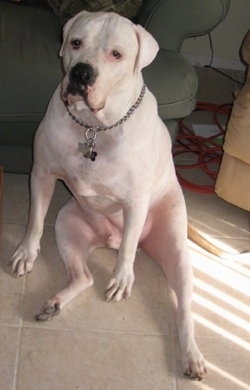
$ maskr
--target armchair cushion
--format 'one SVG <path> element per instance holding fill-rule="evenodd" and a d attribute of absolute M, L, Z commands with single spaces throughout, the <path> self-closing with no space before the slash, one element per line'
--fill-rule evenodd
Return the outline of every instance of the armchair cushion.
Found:
<path fill-rule="evenodd" d="M 146 84 L 157 98 L 159 115 L 165 120 L 176 119 L 189 115 L 195 107 L 196 101 L 196 96 L 198 85 L 198 79 L 194 67 L 189 63 L 187 59 L 182 56 L 178 53 L 161 49 L 158 53 L 156 58 L 151 65 L 143 70 L 143 76 Z"/>
<path fill-rule="evenodd" d="M 4 120 L 7 122 L 14 120 L 35 121 L 40 120 L 47 106 L 49 97 L 53 94 L 55 87 L 62 77 L 62 73 L 59 56 L 61 28 L 57 17 L 49 10 L 42 9 L 35 7 L 24 7 L 9 3 L 0 3 L 0 71 L 1 83 L 0 106 L 0 121 Z"/>

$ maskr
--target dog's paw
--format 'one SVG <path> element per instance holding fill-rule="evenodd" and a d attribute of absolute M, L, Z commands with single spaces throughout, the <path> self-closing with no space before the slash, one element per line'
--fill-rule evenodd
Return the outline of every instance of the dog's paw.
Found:
<path fill-rule="evenodd" d="M 132 291 L 132 287 L 134 282 L 134 275 L 133 270 L 129 271 L 130 272 L 123 270 L 119 272 L 115 272 L 113 277 L 110 281 L 105 290 L 105 297 L 106 301 L 112 301 L 117 302 L 127 298 L 130 297 Z"/>
<path fill-rule="evenodd" d="M 34 316 L 35 320 L 38 321 L 43 321 L 41 322 L 47 321 L 53 317 L 59 315 L 60 311 L 60 304 L 58 303 L 54 303 L 56 304 L 49 306 L 51 305 L 46 304 L 40 311 L 39 313 Z"/>
<path fill-rule="evenodd" d="M 182 362 L 183 372 L 184 374 L 192 379 L 196 379 L 201 380 L 206 376 L 208 371 L 206 365 L 206 363 L 202 355 L 197 348 L 195 351 L 188 352 L 185 356 L 182 357 Z"/>
<path fill-rule="evenodd" d="M 10 268 L 13 275 L 17 277 L 20 277 L 28 273 L 32 270 L 34 262 L 39 253 L 40 249 L 40 246 L 32 247 L 28 245 L 20 244 L 14 253 L 9 263 Z"/>

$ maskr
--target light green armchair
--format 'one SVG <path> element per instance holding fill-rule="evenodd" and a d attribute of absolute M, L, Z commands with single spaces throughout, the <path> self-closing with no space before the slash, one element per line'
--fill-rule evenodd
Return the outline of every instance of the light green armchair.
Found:
<path fill-rule="evenodd" d="M 159 114 L 168 127 L 173 141 L 179 128 L 176 120 L 187 116 L 194 110 L 196 103 L 196 96 L 198 85 L 197 77 L 193 66 L 180 53 L 183 42 L 186 38 L 200 36 L 208 33 L 224 20 L 228 12 L 230 4 L 230 0 L 145 0 L 138 21 L 142 25 L 155 37 L 159 44 L 160 50 L 154 62 L 147 68 L 143 72 L 146 83 L 157 98 Z"/>
<path fill-rule="evenodd" d="M 7 2 L 0 2 L 0 71 L 1 83 L 0 106 L 0 165 L 4 166 L 5 172 L 30 173 L 32 161 L 32 144 L 34 133 L 46 109 L 49 100 L 53 92 L 63 75 L 58 54 L 60 46 L 61 30 L 59 21 L 52 11 L 39 8 L 18 6 Z M 152 64 L 143 70 L 145 81 L 148 87 L 155 95 L 158 102 L 159 114 L 166 123 L 174 140 L 177 129 L 177 120 L 190 114 L 195 107 L 198 82 L 194 68 L 180 53 L 181 47 L 185 38 L 206 34 L 218 25 L 225 17 L 229 8 L 230 0 L 144 0 L 137 22 L 145 27 L 158 41 L 160 48 L 158 55 Z"/>

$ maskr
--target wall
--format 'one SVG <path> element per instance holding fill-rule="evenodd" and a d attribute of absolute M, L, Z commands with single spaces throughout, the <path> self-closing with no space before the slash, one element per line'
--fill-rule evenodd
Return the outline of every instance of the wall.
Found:
<path fill-rule="evenodd" d="M 238 70 L 245 70 L 245 66 L 241 61 L 239 52 L 243 39 L 250 27 L 250 0 L 231 0 L 231 5 L 227 17 L 216 29 L 211 32 L 211 35 L 214 52 L 214 58 L 212 66 L 219 68 Z M 182 49 L 182 54 L 190 60 L 193 65 L 203 66 L 209 64 L 211 57 L 211 52 L 208 35 L 205 36 L 187 39 L 184 43 Z"/>

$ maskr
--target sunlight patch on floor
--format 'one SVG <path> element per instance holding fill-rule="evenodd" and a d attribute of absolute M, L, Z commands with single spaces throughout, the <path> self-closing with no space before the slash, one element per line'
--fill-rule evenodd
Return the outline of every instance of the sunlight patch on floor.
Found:
<path fill-rule="evenodd" d="M 233 269 L 231 266 L 229 261 L 220 259 L 207 253 L 203 251 L 198 247 L 194 244 L 190 243 L 190 247 L 192 250 L 192 255 L 191 255 L 193 267 L 196 269 L 218 281 L 226 286 L 228 286 L 232 289 L 250 298 L 250 293 L 248 273 L 247 267 L 243 272 L 244 267 L 239 266 L 241 273 L 237 272 L 237 268 Z"/>
<path fill-rule="evenodd" d="M 233 371 L 226 371 L 228 360 L 229 356 L 239 356 L 235 364 L 240 364 L 240 360 L 243 359 L 243 367 L 245 363 L 245 356 L 250 350 L 250 277 L 250 272 L 249 268 L 241 263 L 220 259 L 204 251 L 196 245 L 190 242 L 189 244 L 194 272 L 193 317 L 196 325 L 199 329 L 201 336 L 214 337 L 215 343 L 217 337 L 222 346 L 224 340 L 226 340 L 225 357 L 225 368 L 223 360 L 220 365 L 216 364 L 216 354 L 213 358 L 208 356 L 208 367 L 211 374 L 220 377 L 226 388 L 244 390 L 250 389 L 249 383 L 242 381 L 243 377 L 237 377 Z M 206 382 L 202 384 L 202 390 L 214 390 L 218 387 L 210 386 Z M 200 384 L 194 384 L 198 389 Z"/>
<path fill-rule="evenodd" d="M 215 333 L 234 343 L 248 351 L 250 351 L 250 346 L 249 342 L 246 341 L 237 336 L 234 335 L 221 327 L 206 319 L 198 314 L 193 312 L 193 317 L 196 322 L 211 330 Z"/>
<path fill-rule="evenodd" d="M 250 388 L 248 384 L 242 381 L 224 370 L 214 365 L 210 362 L 207 362 L 208 364 L 209 369 L 214 371 L 223 378 L 231 383 L 235 385 L 235 389 L 241 390 L 246 389 L 244 390 L 249 390 Z"/>
<path fill-rule="evenodd" d="M 245 304 L 241 301 L 239 299 L 235 298 L 232 296 L 230 296 L 217 288 L 197 278 L 194 278 L 194 286 L 195 286 L 214 297 L 227 304 L 233 306 L 231 307 L 243 313 L 249 313 L 250 315 L 250 306 Z"/>
<path fill-rule="evenodd" d="M 229 311 L 224 309 L 223 307 L 216 304 L 196 293 L 194 293 L 193 296 L 193 302 L 197 303 L 203 307 L 219 316 L 220 316 L 228 321 L 249 332 L 250 330 L 250 323 L 247 321 L 234 314 Z"/>

